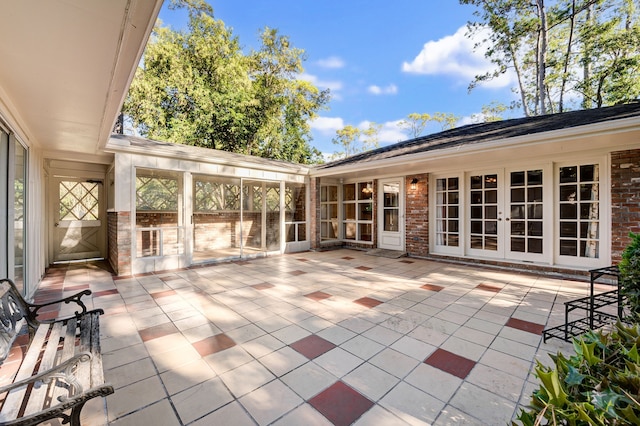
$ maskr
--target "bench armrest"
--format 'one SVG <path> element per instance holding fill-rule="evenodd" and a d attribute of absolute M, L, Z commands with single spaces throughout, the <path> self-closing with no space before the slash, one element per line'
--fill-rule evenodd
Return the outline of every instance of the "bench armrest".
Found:
<path fill-rule="evenodd" d="M 73 371 L 79 363 L 90 361 L 92 357 L 91 353 L 87 352 L 83 352 L 49 369 L 29 377 L 22 380 L 16 381 L 0 388 L 0 395 L 23 386 L 40 382 L 48 383 L 53 379 L 58 378 L 63 380 L 72 386 L 73 390 L 74 391 L 69 394 L 82 393 L 83 390 L 81 385 L 75 376 Z"/>
<path fill-rule="evenodd" d="M 39 310 L 47 306 L 62 303 L 68 304 L 73 302 L 77 304 L 81 311 L 76 310 L 75 315 L 79 316 L 87 312 L 87 308 L 83 301 L 81 300 L 82 296 L 89 295 L 93 292 L 87 289 L 62 299 L 57 300 L 40 304 L 27 303 L 27 305 L 33 318 L 36 319 Z"/>

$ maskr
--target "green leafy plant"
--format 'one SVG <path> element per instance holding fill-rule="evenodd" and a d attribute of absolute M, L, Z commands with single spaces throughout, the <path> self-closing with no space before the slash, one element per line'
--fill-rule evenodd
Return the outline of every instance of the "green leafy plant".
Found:
<path fill-rule="evenodd" d="M 518 419 L 523 426 L 551 425 L 640 425 L 640 354 L 638 348 L 640 344 L 640 325 L 636 324 L 630 325 L 619 322 L 609 331 L 590 331 L 573 341 L 575 354 L 567 358 L 562 352 L 551 356 L 556 367 L 547 367 L 537 361 L 536 374 L 540 381 L 540 386 L 533 394 L 529 409 L 521 411 Z"/>
<path fill-rule="evenodd" d="M 619 264 L 621 292 L 625 299 L 625 304 L 628 310 L 628 319 L 634 322 L 640 322 L 640 234 L 630 233 L 631 243 L 625 249 L 622 254 L 622 259 Z"/>

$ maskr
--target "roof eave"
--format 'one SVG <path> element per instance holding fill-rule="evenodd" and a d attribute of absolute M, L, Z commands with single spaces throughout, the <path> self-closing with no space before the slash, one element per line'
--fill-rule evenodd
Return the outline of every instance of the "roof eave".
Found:
<path fill-rule="evenodd" d="M 492 141 L 438 149 L 410 154 L 399 155 L 387 158 L 327 168 L 310 168 L 310 177 L 327 177 L 397 166 L 407 163 L 431 160 L 439 158 L 445 159 L 454 156 L 468 155 L 491 150 L 510 148 L 516 146 L 520 147 L 577 138 L 583 136 L 593 136 L 640 130 L 640 117 L 613 120 L 608 122 L 592 124 L 508 138 L 497 139 Z"/>

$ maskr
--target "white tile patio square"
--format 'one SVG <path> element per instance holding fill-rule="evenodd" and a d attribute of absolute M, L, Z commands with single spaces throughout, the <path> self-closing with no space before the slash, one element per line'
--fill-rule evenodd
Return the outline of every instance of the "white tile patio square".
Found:
<path fill-rule="evenodd" d="M 317 358 L 313 361 L 321 367 L 333 374 L 337 377 L 340 378 L 347 374 L 358 366 L 363 363 L 362 359 L 338 347 L 325 353 Z"/>
<path fill-rule="evenodd" d="M 299 395 L 306 400 L 316 395 L 334 383 L 337 379 L 334 375 L 313 362 L 309 362 L 281 377 L 281 380 Z"/>
<path fill-rule="evenodd" d="M 220 378 L 213 378 L 189 388 L 171 397 L 172 401 L 181 420 L 185 425 L 210 413 L 220 407 L 234 400 L 233 396 L 229 392 Z"/>
<path fill-rule="evenodd" d="M 234 396 L 239 397 L 244 395 L 256 389 L 269 382 L 276 377 L 257 361 L 252 361 L 248 363 L 227 372 L 221 375 L 220 376 L 226 386 L 230 389 Z"/>
<path fill-rule="evenodd" d="M 301 398 L 279 380 L 275 380 L 262 387 L 246 395 L 239 399 L 240 404 L 242 404 L 256 421 L 261 425 L 269 424 L 281 417 L 286 413 L 292 410 L 304 402 Z"/>
<path fill-rule="evenodd" d="M 364 363 L 344 377 L 342 381 L 358 391 L 363 395 L 373 401 L 377 401 L 390 390 L 399 382 L 398 378 L 388 373 L 369 363 Z"/>
<path fill-rule="evenodd" d="M 439 399 L 446 403 L 455 393 L 464 380 L 429 365 L 423 363 L 419 365 L 404 378 L 404 381 L 421 390 Z"/>
<path fill-rule="evenodd" d="M 307 358 L 290 347 L 286 346 L 282 348 L 258 359 L 259 362 L 274 374 L 279 377 L 309 361 Z"/>

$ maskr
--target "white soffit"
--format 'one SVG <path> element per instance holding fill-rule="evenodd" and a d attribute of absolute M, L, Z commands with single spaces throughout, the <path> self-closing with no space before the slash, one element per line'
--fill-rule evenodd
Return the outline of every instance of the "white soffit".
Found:
<path fill-rule="evenodd" d="M 162 0 L 22 0 L 1 2 L 0 13 L 3 19 L 0 29 L 0 108 L 21 137 L 47 151 L 66 151 L 84 154 L 96 154 L 106 144 L 125 95 L 162 4 Z"/>

